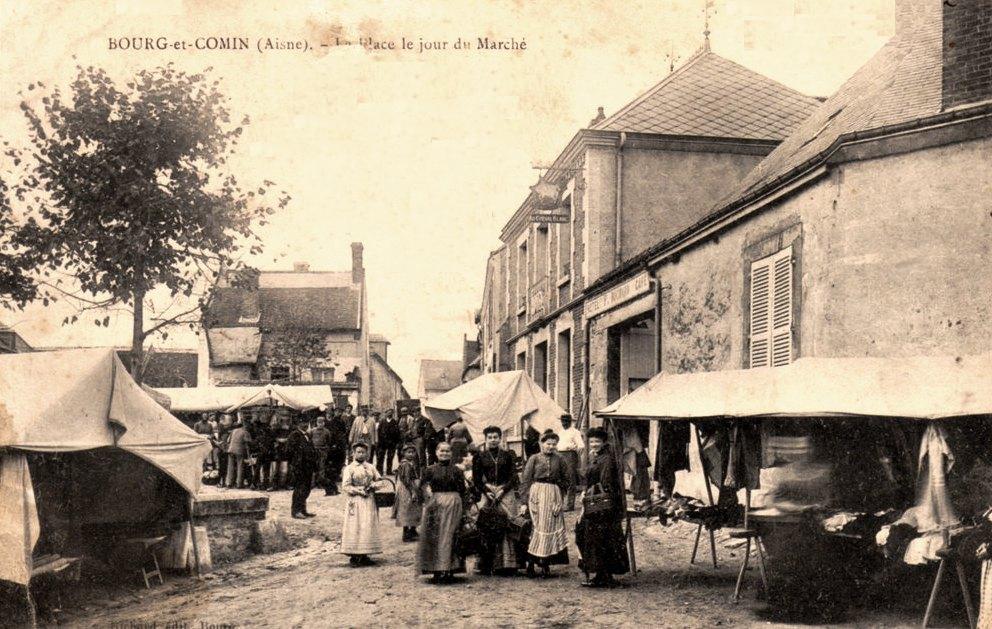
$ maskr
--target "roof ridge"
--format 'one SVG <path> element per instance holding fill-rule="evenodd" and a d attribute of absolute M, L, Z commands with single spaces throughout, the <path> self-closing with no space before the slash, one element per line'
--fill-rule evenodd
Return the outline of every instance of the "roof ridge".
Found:
<path fill-rule="evenodd" d="M 597 130 L 604 129 L 625 114 L 655 94 L 678 76 L 697 63 L 701 59 L 707 55 L 711 55 L 720 56 L 708 49 L 700 48 L 683 64 L 671 72 L 660 81 L 635 98 L 615 113 L 601 121 L 596 125 L 590 128 Z"/>

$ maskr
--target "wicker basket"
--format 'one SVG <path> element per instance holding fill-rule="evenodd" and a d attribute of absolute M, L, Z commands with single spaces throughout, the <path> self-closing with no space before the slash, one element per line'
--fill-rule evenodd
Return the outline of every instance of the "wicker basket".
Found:
<path fill-rule="evenodd" d="M 377 508 L 392 507 L 395 503 L 396 496 L 395 487 L 395 483 L 392 479 L 384 478 L 378 482 L 387 482 L 392 486 L 388 490 L 381 487 L 376 487 L 374 493 L 375 503 Z"/>

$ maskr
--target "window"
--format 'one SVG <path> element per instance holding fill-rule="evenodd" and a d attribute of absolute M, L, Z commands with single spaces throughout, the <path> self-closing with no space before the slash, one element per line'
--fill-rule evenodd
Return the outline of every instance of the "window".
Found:
<path fill-rule="evenodd" d="M 520 352 L 516 357 L 515 369 L 520 371 L 526 370 L 526 352 Z"/>
<path fill-rule="evenodd" d="M 542 390 L 546 392 L 548 388 L 548 346 L 547 341 L 534 345 L 533 367 L 533 379 Z"/>
<path fill-rule="evenodd" d="M 793 282 L 792 247 L 790 246 L 768 257 L 755 261 L 751 265 L 749 333 L 749 364 L 750 368 L 788 365 L 793 359 L 792 325 L 793 317 Z"/>
<path fill-rule="evenodd" d="M 568 195 L 563 201 L 563 205 L 567 210 L 569 214 L 569 223 L 559 223 L 557 227 L 558 231 L 558 277 L 563 279 L 570 276 L 571 268 L 572 228 L 572 196 Z"/>
<path fill-rule="evenodd" d="M 518 311 L 525 309 L 527 302 L 527 292 L 529 287 L 528 266 L 528 245 L 525 239 L 519 246 L 517 264 L 517 307 Z"/>
<path fill-rule="evenodd" d="M 543 224 L 538 226 L 535 232 L 535 250 L 533 255 L 534 265 L 534 272 L 532 284 L 536 284 L 545 278 L 548 274 L 549 240 L 549 230 L 548 225 Z"/>
<path fill-rule="evenodd" d="M 556 353 L 556 378 L 557 400 L 560 406 L 567 411 L 571 410 L 570 404 L 571 394 L 571 330 L 567 330 L 558 334 Z"/>
<path fill-rule="evenodd" d="M 270 368 L 270 381 L 288 380 L 290 377 L 289 367 L 285 365 L 272 365 Z"/>
<path fill-rule="evenodd" d="M 333 382 L 334 374 L 334 368 L 329 368 L 319 367 L 311 369 L 312 379 L 314 382 L 323 383 L 328 383 Z"/>

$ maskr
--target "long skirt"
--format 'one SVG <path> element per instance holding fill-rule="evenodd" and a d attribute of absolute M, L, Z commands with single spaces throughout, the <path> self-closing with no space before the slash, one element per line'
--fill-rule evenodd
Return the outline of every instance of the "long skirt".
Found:
<path fill-rule="evenodd" d="M 340 552 L 349 555 L 362 555 L 377 554 L 383 552 L 379 529 L 379 515 L 374 496 L 355 496 L 349 495 L 345 503 L 341 547 Z"/>
<path fill-rule="evenodd" d="M 538 482 L 531 486 L 529 496 L 528 507 L 533 525 L 530 543 L 528 547 L 528 554 L 548 564 L 568 564 L 567 545 L 567 536 L 563 511 L 563 498 L 558 486 L 552 483 Z M 557 506 L 558 516 L 552 513 Z"/>
<path fill-rule="evenodd" d="M 483 531 L 480 523 L 480 533 L 483 533 L 485 546 L 484 551 L 480 555 L 480 563 L 484 565 L 488 562 L 487 567 L 495 570 L 524 567 L 526 558 L 526 548 L 508 536 L 505 531 Z M 519 499 L 514 491 L 508 491 L 501 497 L 499 506 L 505 517 L 510 518 L 517 516 L 519 509 Z M 480 510 L 484 507 L 488 508 L 489 500 L 484 498 L 479 504 Z"/>
<path fill-rule="evenodd" d="M 583 514 L 576 527 L 576 543 L 581 554 L 580 568 L 588 573 L 626 574 L 630 569 L 625 536 L 618 515 L 609 512 L 590 515 Z"/>
<path fill-rule="evenodd" d="M 401 527 L 415 527 L 419 525 L 422 517 L 423 505 L 419 500 L 414 501 L 414 497 L 403 483 L 397 482 L 396 487 L 396 495 L 394 504 L 392 517 L 396 520 L 396 526 Z"/>
<path fill-rule="evenodd" d="M 456 554 L 455 541 L 460 526 L 463 510 L 461 495 L 456 492 L 439 492 L 433 494 L 424 507 L 421 522 L 420 536 L 418 542 L 416 568 L 422 574 L 430 574 L 436 572 L 465 572 L 465 560 Z"/>

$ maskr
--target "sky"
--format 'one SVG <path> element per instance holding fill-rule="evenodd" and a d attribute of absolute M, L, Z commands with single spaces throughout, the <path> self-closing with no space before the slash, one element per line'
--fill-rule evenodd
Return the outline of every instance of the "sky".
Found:
<path fill-rule="evenodd" d="M 498 234 L 539 176 L 533 164 L 550 163 L 601 105 L 609 115 L 665 77 L 671 61 L 684 62 L 703 42 L 705 0 L 490 1 L 434 0 L 353 1 L 127 0 L 59 2 L 0 0 L 0 138 L 25 145 L 27 134 L 18 92 L 34 81 L 67 87 L 77 63 L 102 67 L 116 78 L 169 62 L 196 72 L 211 66 L 236 115 L 247 114 L 251 120 L 231 167 L 244 182 L 270 179 L 292 196 L 291 204 L 260 231 L 266 252 L 247 261 L 262 269 L 291 269 L 293 262 L 308 262 L 313 270 L 349 270 L 352 241 L 363 241 L 372 331 L 390 339 L 389 361 L 411 392 L 416 390 L 420 358 L 460 359 L 463 334 L 474 338 L 473 312 L 480 307 L 487 253 L 499 246 Z M 894 0 L 713 0 L 710 21 L 712 51 L 808 94 L 827 97 L 892 35 Z M 90 318 L 71 326 L 59 325 L 70 306 L 34 304 L 21 312 L 0 312 L 0 319 L 36 346 L 127 345 L 131 323 L 127 313 L 111 313 L 110 328 L 96 328 Z M 187 50 L 113 50 L 110 39 L 135 37 L 187 43 Z M 245 37 L 250 50 L 195 50 L 197 38 Z M 524 50 L 474 50 L 478 37 L 527 43 Z M 290 42 L 307 41 L 309 50 L 257 50 L 260 38 Z M 376 50 L 332 44 L 335 39 L 394 42 L 398 50 Z M 176 333 L 155 346 L 196 347 L 196 336 Z M 419 50 L 421 42 L 449 42 L 444 50 Z M 473 42 L 473 50 L 454 50 L 457 39 Z"/>

